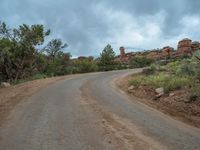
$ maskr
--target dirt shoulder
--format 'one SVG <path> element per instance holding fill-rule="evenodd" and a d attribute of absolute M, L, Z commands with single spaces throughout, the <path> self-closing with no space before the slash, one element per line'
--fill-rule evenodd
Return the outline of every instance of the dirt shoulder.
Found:
<path fill-rule="evenodd" d="M 23 83 L 6 88 L 0 88 L 0 126 L 13 108 L 19 103 L 23 101 L 27 98 L 29 97 L 43 88 L 47 87 L 49 85 L 61 80 L 74 78 L 75 77 L 80 76 L 78 75 L 68 75 L 66 76 L 55 77 L 49 78 L 36 80 Z"/>
<path fill-rule="evenodd" d="M 151 88 L 147 87 L 140 87 L 131 91 L 131 93 L 128 89 L 129 85 L 129 81 L 134 78 L 133 74 L 132 76 L 127 76 L 120 79 L 117 84 L 121 90 L 125 91 L 129 96 L 131 96 L 133 101 L 137 101 L 136 100 L 145 104 L 162 112 L 172 117 L 177 120 L 179 120 L 187 124 L 200 128 L 200 101 L 196 101 L 188 103 L 184 102 L 184 98 L 185 100 L 188 95 L 188 93 L 187 89 L 178 90 L 171 93 L 171 95 L 164 95 L 158 99 L 154 100 L 155 95 L 156 95 L 154 91 Z"/>

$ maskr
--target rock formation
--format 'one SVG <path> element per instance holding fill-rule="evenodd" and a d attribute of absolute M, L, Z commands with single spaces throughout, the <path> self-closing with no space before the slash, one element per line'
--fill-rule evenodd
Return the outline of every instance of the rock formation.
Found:
<path fill-rule="evenodd" d="M 161 48 L 163 49 L 158 49 L 150 50 L 139 52 L 133 52 L 125 53 L 125 49 L 124 47 L 120 47 L 120 55 L 117 57 L 119 61 L 124 62 L 126 62 L 132 58 L 137 57 L 145 57 L 156 60 L 160 60 L 165 59 L 171 57 L 171 58 L 183 56 L 181 55 L 190 55 L 194 52 L 198 50 L 200 50 L 200 42 L 196 41 L 191 42 L 193 41 L 190 39 L 186 38 L 184 39 L 183 39 L 178 42 L 177 51 L 175 51 L 173 47 L 168 46 Z"/>
<path fill-rule="evenodd" d="M 193 51 L 191 51 L 192 49 L 191 48 L 192 42 L 193 41 L 187 38 L 184 39 L 182 39 L 182 40 L 178 42 L 177 53 L 180 55 L 189 54 Z"/>
<path fill-rule="evenodd" d="M 120 49 L 120 60 L 121 62 L 126 61 L 126 57 L 125 48 L 124 47 L 120 47 L 119 51 Z"/>
<path fill-rule="evenodd" d="M 192 52 L 196 51 L 200 49 L 200 43 L 197 41 L 193 41 L 195 42 L 192 42 L 191 46 Z"/>

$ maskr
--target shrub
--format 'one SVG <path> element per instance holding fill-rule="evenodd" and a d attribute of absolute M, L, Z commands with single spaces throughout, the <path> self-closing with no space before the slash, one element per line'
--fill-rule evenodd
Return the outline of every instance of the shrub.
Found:
<path fill-rule="evenodd" d="M 176 74 L 180 76 L 195 76 L 195 72 L 194 67 L 195 67 L 193 63 L 190 62 L 190 60 L 183 60 L 180 65 L 178 69 L 177 67 L 177 71 Z"/>
<path fill-rule="evenodd" d="M 47 75 L 38 73 L 39 74 L 36 74 L 30 78 L 31 80 L 42 79 L 47 78 Z"/>
<path fill-rule="evenodd" d="M 78 69 L 76 71 L 79 73 L 84 73 L 97 71 L 97 69 L 98 69 L 96 64 L 93 62 L 86 59 L 84 60 L 77 60 L 74 64 L 74 66 Z"/>
<path fill-rule="evenodd" d="M 154 62 L 153 64 L 151 64 L 150 68 L 153 72 L 154 71 L 158 70 L 158 64 L 157 66 Z"/>
<path fill-rule="evenodd" d="M 138 87 L 141 85 L 144 78 L 143 76 L 137 75 L 139 76 L 135 76 L 134 79 L 129 82 L 129 85 L 132 85 L 137 88 Z"/>
<path fill-rule="evenodd" d="M 165 68 L 171 73 L 174 74 L 176 74 L 177 71 L 180 67 L 181 61 L 177 60 L 178 61 L 171 62 L 167 64 Z"/>
<path fill-rule="evenodd" d="M 131 59 L 129 63 L 132 69 L 133 68 L 140 68 L 148 66 L 152 64 L 153 62 L 153 60 L 145 57 L 135 57 Z"/>
<path fill-rule="evenodd" d="M 150 86 L 156 89 L 156 88 L 163 87 L 166 93 L 170 92 L 171 91 L 179 89 L 185 86 L 189 86 L 190 84 L 190 79 L 185 77 L 180 77 L 172 76 L 161 73 L 157 75 L 143 76 L 141 76 L 137 77 L 130 81 L 130 84 L 135 86 L 136 87 L 143 84 Z"/>
<path fill-rule="evenodd" d="M 169 81 L 164 83 L 164 89 L 166 93 L 167 91 L 167 93 L 171 91 L 179 89 L 185 86 L 189 86 L 190 84 L 190 80 L 188 78 L 180 77 L 176 77 L 174 76 L 173 78 L 169 80 L 170 79 L 166 80 Z"/>
<path fill-rule="evenodd" d="M 193 66 L 193 67 L 195 74 L 196 77 L 200 77 L 200 50 L 198 51 L 197 51 L 193 54 L 192 58 L 191 63 Z"/>

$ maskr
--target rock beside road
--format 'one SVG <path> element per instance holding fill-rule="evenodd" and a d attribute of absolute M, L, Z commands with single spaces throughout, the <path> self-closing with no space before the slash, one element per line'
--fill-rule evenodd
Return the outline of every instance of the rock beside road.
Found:
<path fill-rule="evenodd" d="M 2 88 L 6 88 L 11 86 L 10 83 L 6 82 L 2 82 L 1 85 Z"/>
<path fill-rule="evenodd" d="M 164 88 L 162 87 L 155 89 L 155 92 L 158 94 L 164 94 Z"/>
<path fill-rule="evenodd" d="M 163 94 L 164 96 L 164 88 L 162 87 L 155 89 L 156 94 L 157 94 L 154 98 L 154 100 L 156 100 L 162 96 Z"/>
<path fill-rule="evenodd" d="M 132 85 L 129 87 L 128 88 L 128 92 L 132 92 L 133 91 L 135 87 Z"/>

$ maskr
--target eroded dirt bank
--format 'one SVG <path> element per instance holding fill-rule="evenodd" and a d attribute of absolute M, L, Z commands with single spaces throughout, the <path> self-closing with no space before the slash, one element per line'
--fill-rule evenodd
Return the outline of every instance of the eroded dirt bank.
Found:
<path fill-rule="evenodd" d="M 167 95 L 163 95 L 163 96 L 156 100 L 154 98 L 156 94 L 155 91 L 147 87 L 143 87 L 137 88 L 133 90 L 130 92 L 128 89 L 129 85 L 129 81 L 133 79 L 135 75 L 130 75 L 119 79 L 117 82 L 118 87 L 128 94 L 130 96 L 131 96 L 133 101 L 137 100 L 138 101 L 143 103 L 164 113 L 176 119 L 193 126 L 200 128 L 200 101 L 198 101 L 187 103 L 183 101 L 187 98 L 188 93 L 187 89 L 177 90 L 173 92 L 171 96 Z"/>

